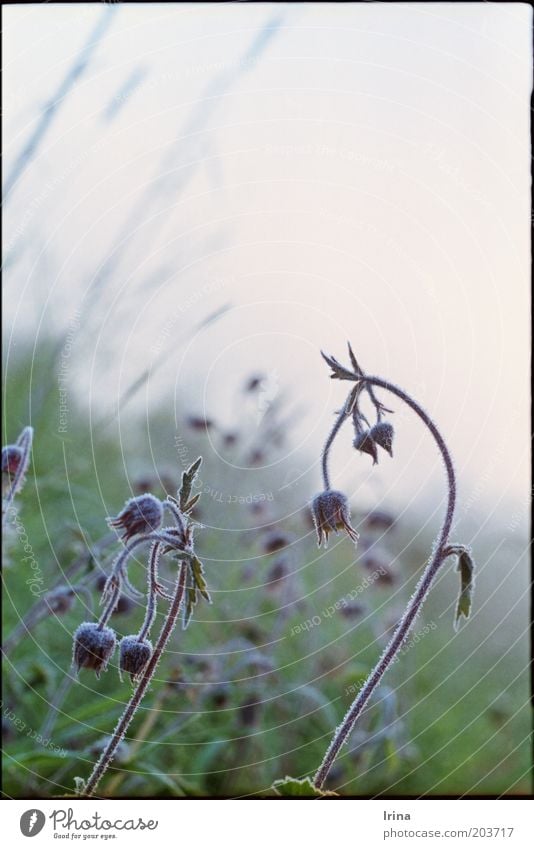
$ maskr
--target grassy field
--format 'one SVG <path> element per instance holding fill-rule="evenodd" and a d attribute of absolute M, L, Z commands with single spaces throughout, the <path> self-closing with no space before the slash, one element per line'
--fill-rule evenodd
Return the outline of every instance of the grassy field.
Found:
<path fill-rule="evenodd" d="M 107 532 L 105 516 L 116 514 L 132 492 L 172 493 L 186 464 L 202 454 L 198 543 L 214 604 L 199 603 L 188 630 L 177 631 L 117 758 L 98 790 L 101 796 L 232 796 L 271 795 L 271 782 L 287 775 L 306 776 L 317 768 L 332 734 L 403 609 L 430 551 L 431 532 L 418 532 L 417 516 L 400 520 L 382 510 L 365 516 L 352 506 L 362 536 L 357 551 L 346 537 L 334 537 L 327 551 L 317 549 L 306 506 L 317 485 L 309 476 L 284 490 L 269 464 L 285 447 L 274 406 L 255 439 L 191 419 L 185 399 L 176 429 L 163 408 L 147 419 L 123 420 L 120 444 L 112 427 L 97 426 L 71 397 L 67 433 L 58 433 L 58 390 L 54 379 L 54 345 L 47 345 L 31 363 L 23 352 L 9 365 L 6 384 L 5 429 L 10 442 L 27 422 L 35 427 L 33 460 L 25 489 L 17 501 L 19 518 L 6 534 L 4 562 L 4 637 L 10 650 L 3 666 L 4 793 L 11 797 L 47 797 L 73 793 L 76 775 L 85 778 L 131 691 L 129 680 L 119 681 L 115 658 L 99 681 L 90 670 L 81 670 L 78 682 L 70 679 L 72 633 L 81 621 L 93 619 L 100 603 L 96 585 L 118 548 L 116 543 L 65 579 L 64 572 Z M 521 530 L 463 523 L 461 533 L 470 535 L 478 567 L 473 617 L 455 634 L 452 625 L 459 580 L 452 563 L 440 576 L 406 647 L 368 708 L 329 778 L 329 790 L 360 796 L 530 793 L 530 727 L 528 667 L 528 567 Z M 60 583 L 73 590 L 56 609 L 24 627 L 20 625 L 35 604 Z M 143 618 L 143 606 L 136 600 L 124 600 L 125 611 L 115 613 L 111 622 L 119 635 L 134 633 Z M 130 572 L 136 587 L 145 587 L 142 556 Z M 160 601 L 158 625 L 166 606 Z"/>

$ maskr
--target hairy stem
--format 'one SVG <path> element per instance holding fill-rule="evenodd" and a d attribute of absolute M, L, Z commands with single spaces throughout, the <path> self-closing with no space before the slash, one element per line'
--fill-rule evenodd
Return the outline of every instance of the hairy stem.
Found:
<path fill-rule="evenodd" d="M 138 638 L 141 642 L 148 636 L 156 615 L 157 601 L 158 569 L 159 558 L 161 547 L 161 543 L 154 543 L 151 550 L 149 563 L 148 586 L 148 598 L 145 616 Z"/>
<path fill-rule="evenodd" d="M 116 607 L 119 600 L 121 589 L 120 583 L 118 580 L 111 591 L 110 589 L 109 599 L 98 621 L 98 627 L 100 631 L 106 626 L 112 614 Z"/>
<path fill-rule="evenodd" d="M 380 658 L 359 692 L 334 735 L 321 765 L 314 778 L 314 785 L 320 789 L 324 783 L 340 749 L 347 739 L 366 704 L 387 670 L 394 660 L 420 610 L 436 574 L 447 555 L 446 548 L 451 527 L 456 499 L 456 484 L 452 461 L 445 442 L 431 418 L 410 396 L 398 387 L 380 378 L 364 376 L 361 382 L 388 390 L 406 403 L 419 417 L 430 431 L 443 457 L 447 476 L 448 498 L 445 518 L 436 541 L 433 554 L 418 583 L 415 591 L 391 639 Z"/>
<path fill-rule="evenodd" d="M 172 602 L 155 646 L 153 654 L 117 725 L 110 740 L 96 763 L 83 791 L 83 797 L 89 797 L 93 795 L 99 782 L 107 770 L 149 686 L 155 671 L 176 624 L 184 594 L 186 571 L 186 565 L 181 563 Z"/>
<path fill-rule="evenodd" d="M 322 455 L 322 471 L 324 486 L 325 490 L 330 490 L 331 487 L 328 469 L 328 457 L 330 449 L 338 432 L 348 415 L 346 407 L 345 405 L 340 412 L 328 437 L 325 444 Z"/>

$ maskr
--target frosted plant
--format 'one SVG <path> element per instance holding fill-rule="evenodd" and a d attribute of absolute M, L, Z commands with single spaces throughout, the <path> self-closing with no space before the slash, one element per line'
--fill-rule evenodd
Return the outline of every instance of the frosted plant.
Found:
<path fill-rule="evenodd" d="M 469 617 L 474 583 L 474 564 L 468 547 L 449 542 L 456 497 L 456 485 L 453 464 L 445 442 L 431 418 L 408 393 L 386 380 L 365 374 L 360 367 L 349 343 L 350 368 L 346 368 L 332 357 L 322 355 L 332 370 L 332 378 L 348 381 L 353 385 L 328 437 L 322 455 L 324 491 L 315 497 L 311 505 L 320 545 L 324 535 L 325 545 L 330 531 L 345 530 L 354 541 L 358 537 L 350 525 L 348 501 L 342 493 L 331 489 L 328 465 L 330 449 L 344 422 L 350 418 L 355 429 L 354 447 L 362 453 L 370 455 L 376 465 L 381 449 L 393 456 L 394 428 L 385 418 L 385 414 L 392 412 L 376 397 L 375 389 L 385 390 L 398 398 L 414 411 L 430 432 L 442 455 L 447 477 L 448 497 L 445 517 L 426 567 L 389 643 L 357 695 L 335 733 L 321 765 L 313 779 L 314 792 L 321 790 L 338 753 L 354 727 L 366 704 L 397 655 L 411 629 L 439 569 L 450 556 L 456 557 L 461 581 L 461 589 L 455 616 L 455 628 L 461 617 Z M 361 409 L 360 402 L 365 392 L 376 412 L 376 422 L 371 426 Z"/>
<path fill-rule="evenodd" d="M 181 610 L 183 614 L 183 628 L 187 627 L 199 594 L 210 602 L 201 562 L 195 554 L 193 537 L 194 523 L 190 515 L 201 494 L 191 497 L 192 487 L 201 462 L 201 457 L 182 475 L 182 484 L 177 499 L 169 496 L 162 502 L 149 493 L 129 500 L 117 517 L 108 520 L 110 526 L 122 532 L 124 547 L 114 561 L 102 595 L 103 610 L 98 623 L 82 623 L 74 634 L 73 662 L 76 672 L 83 668 L 93 669 L 98 678 L 114 654 L 117 643 L 115 632 L 107 625 L 124 588 L 137 596 L 141 595 L 130 582 L 127 573 L 128 562 L 135 550 L 144 545 L 151 545 L 147 571 L 147 600 L 144 621 L 138 634 L 123 637 L 119 645 L 119 673 L 128 673 L 135 688 L 112 735 L 108 740 L 86 783 L 77 778 L 77 791 L 80 796 L 91 797 L 118 750 L 152 679 L 157 666 L 177 623 Z M 169 555 L 177 562 L 177 573 L 173 593 L 168 593 L 158 580 L 159 557 Z M 155 620 L 158 597 L 170 602 L 166 618 L 153 646 L 149 637 Z M 174 525 L 162 528 L 164 511 L 169 511 Z"/>

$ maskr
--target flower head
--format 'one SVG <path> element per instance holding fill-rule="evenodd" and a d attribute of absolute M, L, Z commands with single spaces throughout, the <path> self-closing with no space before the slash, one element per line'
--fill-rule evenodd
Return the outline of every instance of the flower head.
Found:
<path fill-rule="evenodd" d="M 350 525 L 350 511 L 348 501 L 345 495 L 339 491 L 331 490 L 326 490 L 315 497 L 311 505 L 312 513 L 318 539 L 318 545 L 320 546 L 324 537 L 326 546 L 329 533 L 344 530 L 355 543 L 358 539 L 360 534 Z"/>
<path fill-rule="evenodd" d="M 136 636 L 131 635 L 123 638 L 120 643 L 120 654 L 119 667 L 120 673 L 124 672 L 129 673 L 132 683 L 141 676 L 152 655 L 152 644 L 147 640 L 143 640 Z"/>
<path fill-rule="evenodd" d="M 17 445 L 8 445 L 2 448 L 1 463 L 2 474 L 7 476 L 11 480 L 14 478 L 18 470 L 23 459 L 23 450 Z"/>
<path fill-rule="evenodd" d="M 370 429 L 370 436 L 374 442 L 388 452 L 392 458 L 393 455 L 392 449 L 394 430 L 392 425 L 387 422 L 378 422 Z"/>
<path fill-rule="evenodd" d="M 378 462 L 378 460 L 376 444 L 370 431 L 363 431 L 357 435 L 353 442 L 354 447 L 361 452 L 369 454 L 373 459 L 373 465 Z"/>
<path fill-rule="evenodd" d="M 148 533 L 156 530 L 161 526 L 163 519 L 163 506 L 160 500 L 148 493 L 127 500 L 124 507 L 117 517 L 108 519 L 109 526 L 122 532 L 123 541 L 127 541 L 134 535 Z"/>
<path fill-rule="evenodd" d="M 77 672 L 82 668 L 94 669 L 98 679 L 101 673 L 106 667 L 115 650 L 116 640 L 114 631 L 108 627 L 101 627 L 95 623 L 85 622 L 78 627 L 74 635 L 73 660 Z"/>

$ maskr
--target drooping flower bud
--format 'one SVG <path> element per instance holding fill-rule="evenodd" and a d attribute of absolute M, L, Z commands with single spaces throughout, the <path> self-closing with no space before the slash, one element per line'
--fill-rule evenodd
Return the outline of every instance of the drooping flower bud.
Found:
<path fill-rule="evenodd" d="M 122 511 L 115 517 L 107 520 L 110 527 L 123 532 L 122 537 L 124 541 L 128 541 L 133 535 L 149 533 L 158 529 L 163 521 L 163 506 L 160 500 L 148 492 L 127 501 Z"/>
<path fill-rule="evenodd" d="M 376 445 L 370 431 L 364 431 L 357 435 L 353 442 L 354 447 L 361 452 L 369 454 L 373 459 L 373 465 L 378 462 L 377 450 Z"/>
<path fill-rule="evenodd" d="M 14 478 L 19 468 L 23 458 L 23 450 L 17 445 L 8 445 L 2 448 L 1 463 L 2 474 L 7 476 L 11 480 Z"/>
<path fill-rule="evenodd" d="M 120 643 L 120 654 L 119 667 L 120 673 L 129 673 L 132 683 L 136 681 L 142 674 L 152 655 L 152 645 L 149 640 L 140 640 L 138 636 L 130 635 L 122 639 Z"/>
<path fill-rule="evenodd" d="M 318 546 L 322 545 L 323 535 L 326 547 L 329 533 L 344 529 L 353 541 L 357 542 L 359 535 L 355 529 L 350 525 L 350 511 L 347 498 L 343 493 L 333 490 L 327 490 L 314 497 L 311 508 L 318 539 Z"/>
<path fill-rule="evenodd" d="M 105 669 L 114 652 L 116 644 L 116 639 L 114 631 L 108 627 L 100 627 L 95 623 L 86 623 L 80 625 L 74 635 L 73 662 L 77 672 L 82 668 L 94 669 L 97 677 L 100 677 L 101 671 Z"/>
<path fill-rule="evenodd" d="M 371 428 L 370 433 L 372 440 L 389 453 L 391 457 L 393 456 L 392 449 L 394 433 L 393 426 L 387 422 L 378 422 Z"/>

